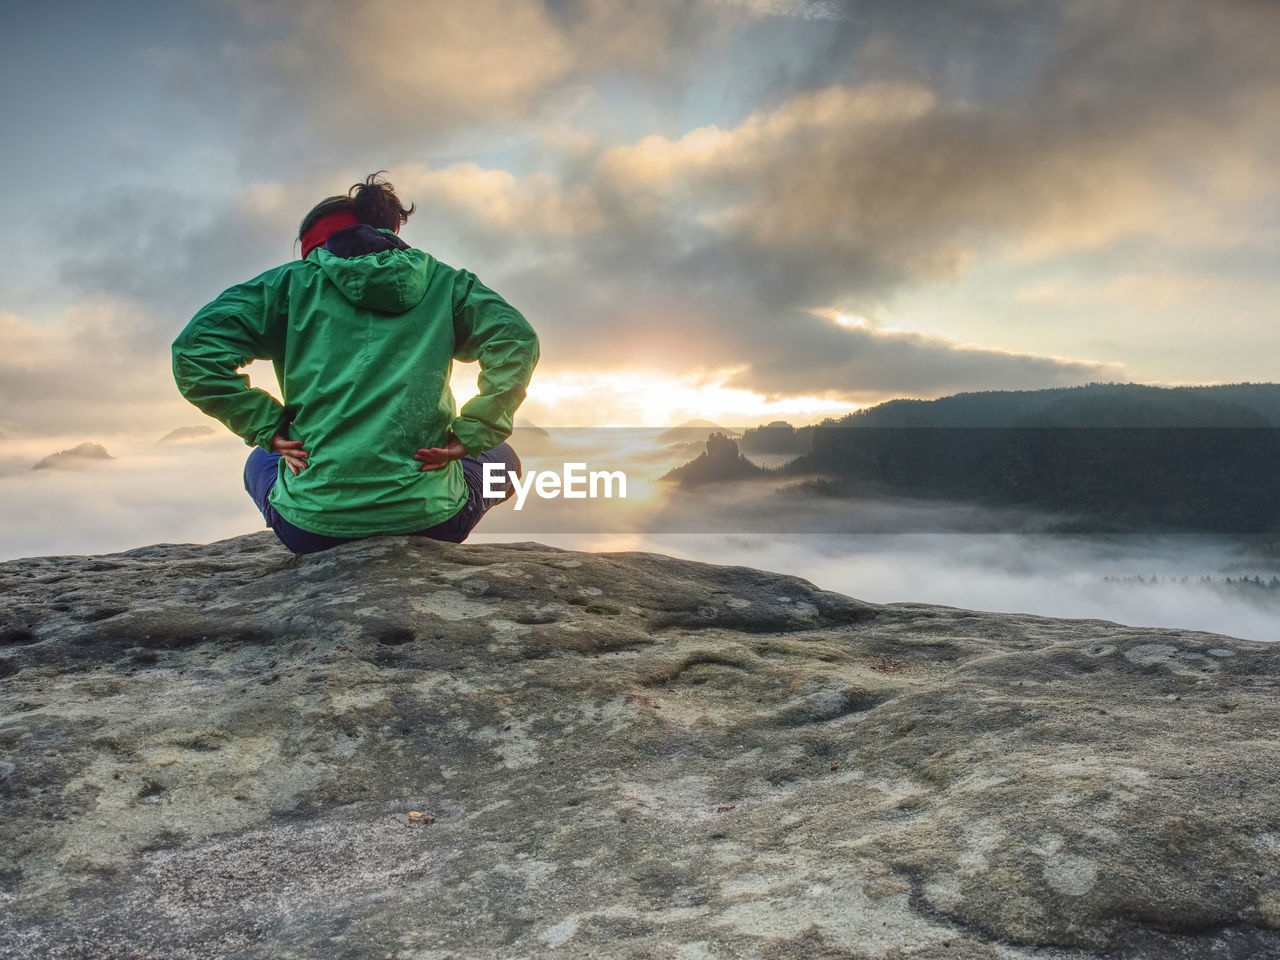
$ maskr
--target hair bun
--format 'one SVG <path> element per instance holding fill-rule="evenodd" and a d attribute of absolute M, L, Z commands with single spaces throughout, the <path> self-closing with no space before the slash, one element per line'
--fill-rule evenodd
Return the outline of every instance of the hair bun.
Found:
<path fill-rule="evenodd" d="M 350 188 L 348 196 L 352 198 L 352 211 L 360 221 L 380 229 L 387 229 L 398 232 L 400 227 L 416 209 L 416 205 L 405 208 L 396 194 L 393 186 L 381 177 L 387 171 L 378 171 Z"/>
<path fill-rule="evenodd" d="M 381 178 L 384 170 L 370 175 L 362 182 L 353 185 L 346 195 L 332 196 L 320 202 L 304 217 L 299 227 L 298 236 L 299 241 L 320 218 L 336 212 L 348 211 L 361 223 L 380 229 L 398 232 L 400 227 L 416 209 L 416 205 L 405 208 L 401 203 L 392 185 Z"/>

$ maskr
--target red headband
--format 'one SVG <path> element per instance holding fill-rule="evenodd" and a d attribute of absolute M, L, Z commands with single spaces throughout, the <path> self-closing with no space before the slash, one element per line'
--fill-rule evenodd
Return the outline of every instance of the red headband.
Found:
<path fill-rule="evenodd" d="M 351 211 L 338 211 L 318 218 L 301 236 L 302 260 L 306 258 L 313 249 L 326 243 L 332 234 L 342 229 L 359 224 L 361 222 Z"/>

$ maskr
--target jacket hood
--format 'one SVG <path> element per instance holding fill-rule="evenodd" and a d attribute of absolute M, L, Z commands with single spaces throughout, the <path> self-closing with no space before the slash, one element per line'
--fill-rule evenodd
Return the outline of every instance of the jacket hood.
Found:
<path fill-rule="evenodd" d="M 424 297 L 435 263 L 435 259 L 423 251 L 413 248 L 393 249 L 347 258 L 337 256 L 322 248 L 317 248 L 306 258 L 317 263 L 328 278 L 348 300 L 360 307 L 388 313 L 401 313 L 417 305 Z"/>

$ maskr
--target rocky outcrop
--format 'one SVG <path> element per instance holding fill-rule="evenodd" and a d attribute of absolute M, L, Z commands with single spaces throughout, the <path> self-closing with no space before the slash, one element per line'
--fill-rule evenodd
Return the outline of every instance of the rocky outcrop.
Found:
<path fill-rule="evenodd" d="M 32 470 L 47 469 L 77 469 L 92 465 L 96 462 L 114 459 L 100 443 L 84 442 L 72 448 L 59 451 L 46 456 L 32 466 Z"/>
<path fill-rule="evenodd" d="M 721 433 L 712 433 L 706 440 L 704 451 L 695 459 L 669 471 L 661 479 L 668 482 L 675 482 L 686 487 L 756 478 L 765 475 L 765 471 L 741 454 L 736 441 Z"/>
<path fill-rule="evenodd" d="M 215 435 L 214 429 L 206 425 L 197 425 L 179 427 L 169 431 L 156 442 L 161 444 L 178 443 L 200 440 Z"/>
<path fill-rule="evenodd" d="M 579 554 L 531 544 L 456 546 L 411 538 L 377 538 L 295 560 L 267 532 L 209 545 L 156 546 L 110 556 L 37 558 L 0 564 L 0 957 L 486 958 L 538 957 L 781 958 L 1243 958 L 1280 956 L 1279 660 L 1276 647 L 1206 634 L 908 604 L 868 605 L 787 577 L 640 554 Z"/>

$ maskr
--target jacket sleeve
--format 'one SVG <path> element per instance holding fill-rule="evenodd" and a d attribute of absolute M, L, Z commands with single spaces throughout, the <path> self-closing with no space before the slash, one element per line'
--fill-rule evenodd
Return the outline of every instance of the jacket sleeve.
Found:
<path fill-rule="evenodd" d="M 453 290 L 453 310 L 455 341 L 454 359 L 463 362 L 479 361 L 478 395 L 465 403 L 452 425 L 452 431 L 468 453 L 474 456 L 505 440 L 512 433 L 514 413 L 526 396 L 526 390 L 539 356 L 538 338 L 524 317 L 497 294 L 483 284 L 469 271 L 461 270 L 456 273 Z"/>
<path fill-rule="evenodd" d="M 249 376 L 236 371 L 255 359 L 276 359 L 280 345 L 276 330 L 273 290 L 269 273 L 228 289 L 197 313 L 172 345 L 172 366 L 176 385 L 185 398 L 206 414 L 217 419 L 250 444 L 269 451 L 273 434 L 288 418 L 285 407 L 267 392 L 249 386 Z"/>

